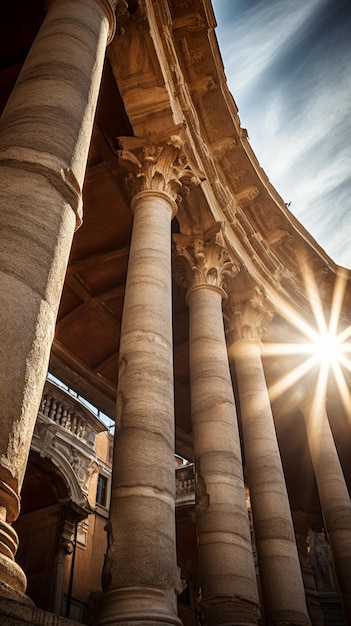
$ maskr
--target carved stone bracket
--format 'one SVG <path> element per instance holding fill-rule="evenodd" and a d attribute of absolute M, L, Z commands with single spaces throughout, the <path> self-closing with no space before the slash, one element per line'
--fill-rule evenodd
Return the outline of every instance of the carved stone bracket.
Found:
<path fill-rule="evenodd" d="M 120 166 L 126 171 L 126 182 L 132 197 L 141 192 L 146 191 L 165 192 L 176 202 L 180 202 L 183 196 L 189 193 L 189 187 L 200 183 L 203 178 L 200 173 L 196 172 L 190 165 L 184 151 L 184 140 L 181 135 L 184 126 L 180 125 L 176 127 L 171 131 L 162 135 L 150 135 L 146 138 L 128 137 L 120 137 L 119 142 L 121 149 L 118 153 Z"/>
<path fill-rule="evenodd" d="M 224 244 L 222 225 L 218 222 L 215 227 L 204 233 L 203 238 L 196 236 L 187 236 L 175 234 L 173 238 L 174 239 L 175 261 L 174 267 L 175 271 L 175 277 L 181 285 L 187 288 L 192 288 L 204 285 L 215 287 L 222 290 L 225 297 L 224 284 L 227 276 L 233 276 L 240 270 L 233 263 Z"/>

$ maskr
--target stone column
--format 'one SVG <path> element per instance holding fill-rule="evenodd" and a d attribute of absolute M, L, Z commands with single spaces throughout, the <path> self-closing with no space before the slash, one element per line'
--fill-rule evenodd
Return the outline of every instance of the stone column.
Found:
<path fill-rule="evenodd" d="M 182 157 L 180 136 L 174 135 L 166 142 L 160 138 L 142 151 L 136 138 L 122 140 L 121 163 L 131 167 L 130 182 L 134 184 L 131 208 L 134 216 L 121 331 L 117 401 L 117 415 L 109 528 L 109 545 L 103 573 L 104 597 L 99 624 L 180 624 L 177 614 L 177 594 L 180 590 L 180 580 L 176 560 L 175 529 L 175 493 L 174 422 L 171 275 L 171 221 L 177 210 L 176 200 L 184 180 L 191 176 Z"/>
<path fill-rule="evenodd" d="M 282 624 L 301 625 L 310 623 L 306 606 L 305 595 L 285 481 L 261 358 L 261 347 L 260 340 L 263 330 L 262 325 L 267 318 L 267 314 L 258 291 L 253 290 L 240 301 L 232 305 L 231 316 L 233 327 L 230 337 L 229 354 L 235 368 L 240 404 L 246 468 L 251 501 L 262 593 L 267 624 L 274 625 Z"/>
<path fill-rule="evenodd" d="M 196 486 L 196 520 L 198 544 L 199 576 L 202 597 L 200 603 L 201 623 L 209 626 L 222 625 L 257 624 L 260 615 L 255 570 L 250 537 L 250 528 L 245 493 L 239 433 L 226 347 L 222 312 L 223 282 L 225 275 L 233 272 L 232 264 L 221 241 L 220 233 L 208 233 L 204 240 L 174 236 L 178 253 L 185 259 L 187 272 L 186 283 L 189 288 L 187 295 L 190 319 L 189 338 L 192 426 L 193 433 Z"/>
<path fill-rule="evenodd" d="M 336 448 L 325 407 L 325 394 L 317 386 L 315 396 L 307 399 L 300 406 L 305 419 L 308 442 L 316 479 L 325 528 L 327 533 L 333 557 L 333 561 L 342 599 L 346 622 L 351 624 L 351 501 Z"/>
<path fill-rule="evenodd" d="M 26 585 L 25 576 L 14 560 L 18 538 L 10 525 L 19 514 L 19 496 L 34 426 L 45 381 L 58 308 L 74 229 L 81 221 L 81 193 L 106 44 L 114 29 L 114 13 L 108 0 L 52 0 L 49 4 L 47 16 L 29 54 L 0 121 L 0 289 L 1 295 L 0 318 L 0 339 L 1 347 L 0 378 L 1 382 L 0 403 L 2 434 L 0 440 L 0 582 L 23 593 Z"/>

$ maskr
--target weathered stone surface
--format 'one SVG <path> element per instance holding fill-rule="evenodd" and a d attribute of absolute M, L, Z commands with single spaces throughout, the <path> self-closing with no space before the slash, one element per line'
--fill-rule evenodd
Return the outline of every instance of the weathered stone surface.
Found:
<path fill-rule="evenodd" d="M 0 442 L 0 507 L 2 522 L 0 578 L 21 591 L 25 590 L 25 577 L 13 562 L 18 542 L 7 526 L 16 519 L 19 509 L 19 493 L 26 465 L 30 443 L 44 385 L 56 320 L 74 228 L 81 223 L 81 193 L 109 26 L 103 5 L 92 0 L 88 2 L 60 0 L 50 3 L 46 19 L 25 63 L 0 121 L 0 199 L 1 207 L 0 226 L 2 237 L 0 256 L 0 288 L 2 295 L 0 330 L 2 357 L 0 367 L 1 389 L 1 422 L 4 434 Z"/>
<path fill-rule="evenodd" d="M 181 238 L 175 237 L 178 252 L 185 260 L 189 285 L 187 296 L 189 308 L 189 338 L 192 420 L 196 477 L 196 519 L 198 543 L 199 577 L 202 595 L 201 608 L 203 624 L 235 624 L 243 621 L 248 624 L 256 624 L 259 617 L 258 597 L 250 538 L 250 530 L 245 496 L 239 435 L 225 339 L 221 303 L 225 293 L 222 286 L 225 276 L 234 272 L 232 264 L 223 247 L 218 241 L 221 233 L 217 232 L 207 243 L 197 238 L 187 246 L 181 245 Z"/>
<path fill-rule="evenodd" d="M 119 379 L 117 397 L 117 434 L 115 448 L 110 521 L 109 544 L 103 578 L 105 588 L 101 624 L 124 623 L 128 620 L 134 623 L 164 623 L 179 624 L 176 607 L 176 593 L 181 588 L 176 562 L 174 501 L 175 495 L 174 466 L 174 414 L 171 307 L 171 220 L 176 211 L 176 203 L 167 190 L 141 190 L 132 200 L 134 219 L 126 288 L 121 337 Z M 169 161 L 162 171 L 164 182 L 169 176 Z M 172 150 L 171 162 L 178 157 L 179 149 Z M 148 183 L 153 187 L 153 175 Z M 171 179 L 166 184 L 173 185 Z"/>
<path fill-rule="evenodd" d="M 249 300 L 243 301 L 243 305 L 235 307 L 235 340 L 229 347 L 230 358 L 234 361 L 240 401 L 242 426 L 246 466 L 254 526 L 261 585 L 267 623 L 275 624 L 286 623 L 306 625 L 310 623 L 308 615 L 290 508 L 270 403 L 261 360 L 261 348 L 259 338 L 262 332 L 261 323 L 264 313 L 258 302 L 256 293 L 252 307 Z"/>

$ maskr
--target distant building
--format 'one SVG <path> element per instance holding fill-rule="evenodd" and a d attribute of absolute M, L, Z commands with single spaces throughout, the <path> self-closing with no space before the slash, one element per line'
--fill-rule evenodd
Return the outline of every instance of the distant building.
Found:
<path fill-rule="evenodd" d="M 69 616 L 80 622 L 91 621 L 101 590 L 101 579 L 103 562 L 107 547 L 105 526 L 107 522 L 110 497 L 113 436 L 109 435 L 105 425 L 76 398 L 49 380 L 45 386 L 43 397 L 34 432 L 22 494 L 21 515 L 14 525 L 21 541 L 16 559 L 27 574 L 27 593 L 37 606 L 58 615 Z"/>

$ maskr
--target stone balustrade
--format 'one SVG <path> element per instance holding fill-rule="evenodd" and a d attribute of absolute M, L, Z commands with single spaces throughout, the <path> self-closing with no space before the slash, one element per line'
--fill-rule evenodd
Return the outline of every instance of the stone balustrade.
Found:
<path fill-rule="evenodd" d="M 70 408 L 59 400 L 49 393 L 45 393 L 42 398 L 41 411 L 43 415 L 48 417 L 57 424 L 59 424 L 80 438 L 84 439 L 87 431 L 87 425 L 86 420 L 76 413 L 71 413 Z"/>
<path fill-rule="evenodd" d="M 67 431 L 74 435 L 83 442 L 94 448 L 96 434 L 104 429 L 100 421 L 85 407 L 80 402 L 77 398 L 73 397 L 63 389 L 48 381 L 47 380 L 44 390 L 40 407 L 39 413 Z"/>
<path fill-rule="evenodd" d="M 176 468 L 176 506 L 180 506 L 188 504 L 195 504 L 195 483 L 194 468 L 193 464 L 189 464 Z"/>

